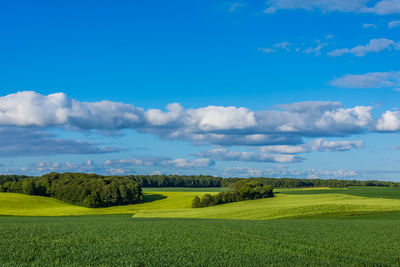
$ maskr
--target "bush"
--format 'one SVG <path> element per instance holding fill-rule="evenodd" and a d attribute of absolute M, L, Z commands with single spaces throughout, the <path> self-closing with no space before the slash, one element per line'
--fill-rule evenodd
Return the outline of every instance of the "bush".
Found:
<path fill-rule="evenodd" d="M 232 184 L 232 190 L 220 193 L 215 195 L 205 194 L 201 199 L 197 196 L 193 199 L 192 204 L 192 208 L 196 208 L 212 206 L 227 203 L 235 202 L 239 201 L 257 199 L 264 198 L 273 197 L 273 188 L 268 185 L 264 185 L 258 181 L 255 182 L 246 180 L 241 180 Z"/>

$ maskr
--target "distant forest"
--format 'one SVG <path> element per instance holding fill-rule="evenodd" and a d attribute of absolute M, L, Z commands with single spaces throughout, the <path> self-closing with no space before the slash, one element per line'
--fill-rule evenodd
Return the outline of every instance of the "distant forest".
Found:
<path fill-rule="evenodd" d="M 80 179 L 89 178 L 95 178 L 105 180 L 101 183 L 107 183 L 113 180 L 124 181 L 124 183 L 129 180 L 141 187 L 227 187 L 236 182 L 245 178 L 224 178 L 205 175 L 137 175 L 115 176 L 105 176 L 93 174 L 71 173 L 57 174 L 59 173 L 51 173 L 38 177 L 31 177 L 23 175 L 0 175 L 0 191 L 15 192 L 22 189 L 22 183 L 24 180 L 31 179 L 43 180 L 43 177 L 51 177 L 66 176 L 72 178 L 76 177 Z M 256 178 L 246 178 L 247 181 L 260 182 L 264 185 L 268 185 L 274 188 L 288 188 L 311 187 L 336 187 L 359 186 L 400 187 L 400 183 L 388 181 L 382 181 L 372 180 L 368 181 L 354 180 L 330 179 L 306 179 L 284 178 L 271 178 L 260 177 Z"/>
<path fill-rule="evenodd" d="M 106 207 L 116 205 L 123 205 L 139 203 L 143 198 L 142 190 L 139 184 L 125 177 L 110 177 L 93 174 L 75 173 L 51 173 L 38 177 L 17 176 L 13 175 L 0 177 L 0 192 L 21 193 L 32 195 L 47 196 L 52 197 L 71 204 L 93 208 L 102 207 Z"/>

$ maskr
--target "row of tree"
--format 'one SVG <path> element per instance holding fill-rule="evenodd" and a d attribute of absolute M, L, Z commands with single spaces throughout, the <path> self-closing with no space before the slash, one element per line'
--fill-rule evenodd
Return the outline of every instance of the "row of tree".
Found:
<path fill-rule="evenodd" d="M 204 175 L 131 175 L 127 176 L 124 176 L 138 183 L 143 187 L 191 187 L 195 188 L 204 187 L 221 187 L 221 185 L 223 178 L 219 177 L 210 176 Z"/>
<path fill-rule="evenodd" d="M 142 187 L 228 187 L 232 184 L 245 178 L 224 178 L 204 175 L 128 175 L 126 176 L 102 176 L 100 177 L 119 178 L 125 178 L 133 181 L 137 183 Z M 273 178 L 260 177 L 256 178 L 246 178 L 249 181 L 260 181 L 265 185 L 269 185 L 275 188 L 287 188 L 310 187 L 338 187 L 361 186 L 399 187 L 400 183 L 388 181 L 382 181 L 372 180 L 368 181 L 354 180 L 330 179 L 306 179 L 284 178 Z M 21 175 L 0 175 L 0 185 L 1 185 L 7 182 L 18 182 L 32 177 Z M 14 187 L 18 187 L 18 185 L 14 185 Z"/>
<path fill-rule="evenodd" d="M 249 181 L 243 179 L 229 185 L 233 188 L 231 190 L 219 193 L 215 195 L 207 194 L 201 197 L 196 196 L 192 201 L 192 208 L 198 208 L 205 207 L 234 202 L 272 197 L 273 197 L 273 188 L 269 185 L 265 185 L 259 181 Z"/>
<path fill-rule="evenodd" d="M 285 178 L 274 178 L 259 177 L 255 178 L 246 178 L 246 180 L 251 181 L 258 181 L 263 183 L 263 184 L 272 186 L 274 188 L 289 188 L 312 187 L 337 187 L 360 186 L 368 186 L 391 187 L 399 187 L 400 183 L 396 182 L 388 181 L 366 180 L 368 181 L 356 180 L 328 179 L 307 179 Z M 243 180 L 243 178 L 226 178 L 222 180 L 221 187 L 228 187 L 232 184 L 238 181 Z"/>
<path fill-rule="evenodd" d="M 16 181 L 7 181 L 0 186 L 0 191 L 5 192 L 25 193 L 31 195 L 50 196 L 71 204 L 94 208 L 99 207 L 104 207 L 116 205 L 120 205 L 133 204 L 141 202 L 143 198 L 142 190 L 139 184 L 125 177 L 113 176 L 102 176 L 94 174 L 72 173 L 51 173 L 35 178 L 26 178 Z"/>

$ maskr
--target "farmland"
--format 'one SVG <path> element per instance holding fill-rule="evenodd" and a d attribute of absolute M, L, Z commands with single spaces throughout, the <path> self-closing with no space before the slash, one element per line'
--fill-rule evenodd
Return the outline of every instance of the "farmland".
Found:
<path fill-rule="evenodd" d="M 10 193 L 0 193 L 0 214 L 17 216 L 0 216 L 0 265 L 10 266 L 21 265 L 53 265 L 57 264 L 78 266 L 119 265 L 146 266 L 169 265 L 189 266 L 220 265 L 228 266 L 237 265 L 255 266 L 260 264 L 282 266 L 293 265 L 326 266 L 350 265 L 365 266 L 372 265 L 391 266 L 400 265 L 400 227 L 400 188 L 352 187 L 342 188 L 278 189 L 275 198 L 245 201 L 197 209 L 189 208 L 193 196 L 207 193 L 205 188 L 198 191 L 179 188 L 156 189 L 150 188 L 145 190 L 145 203 L 140 204 L 92 209 L 70 205 L 52 198 Z"/>
<path fill-rule="evenodd" d="M 253 221 L 246 220 L 180 219 L 155 219 L 141 218 L 133 219 L 128 215 L 77 216 L 67 217 L 4 217 L 0 219 L 0 265 L 14 266 L 19 265 L 56 265 L 90 266 L 107 265 L 118 266 L 133 265 L 158 266 L 162 265 L 191 266 L 217 265 L 230 266 L 256 266 L 269 264 L 279 266 L 297 265 L 320 266 L 341 266 L 346 265 L 369 266 L 373 265 L 390 266 L 400 265 L 400 238 L 399 223 L 400 217 L 397 213 L 387 215 L 354 217 L 349 219 L 340 218 L 332 219 L 288 219 Z"/>

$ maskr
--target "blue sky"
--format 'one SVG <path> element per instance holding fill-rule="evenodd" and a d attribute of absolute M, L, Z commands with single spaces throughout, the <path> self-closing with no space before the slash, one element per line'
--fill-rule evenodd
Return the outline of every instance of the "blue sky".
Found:
<path fill-rule="evenodd" d="M 398 110 L 400 95 L 400 0 L 356 1 L 328 0 L 273 0 L 269 1 L 68 1 L 14 1 L 2 4 L 0 11 L 0 135 L 0 173 L 38 174 L 54 171 L 79 171 L 113 174 L 153 173 L 208 174 L 223 176 L 256 176 L 400 180 L 400 139 L 400 114 Z"/>

